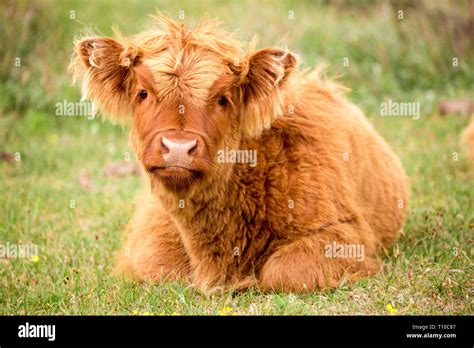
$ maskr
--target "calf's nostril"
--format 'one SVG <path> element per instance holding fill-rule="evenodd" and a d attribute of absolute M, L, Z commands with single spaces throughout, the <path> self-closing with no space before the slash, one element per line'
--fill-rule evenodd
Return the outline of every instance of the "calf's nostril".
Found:
<path fill-rule="evenodd" d="M 194 156 L 197 151 L 198 145 L 196 140 L 193 140 L 194 143 L 192 145 L 189 149 L 188 151 L 188 155 L 193 156 Z"/>
<path fill-rule="evenodd" d="M 160 149 L 162 153 L 162 154 L 166 154 L 170 151 L 168 147 L 165 143 L 164 137 L 163 136 L 160 140 Z"/>

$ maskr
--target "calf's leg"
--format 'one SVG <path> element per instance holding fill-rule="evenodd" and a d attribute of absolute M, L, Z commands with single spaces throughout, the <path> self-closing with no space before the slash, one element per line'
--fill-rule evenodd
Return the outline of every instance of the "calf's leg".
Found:
<path fill-rule="evenodd" d="M 119 261 L 115 269 L 115 274 L 125 274 L 137 279 L 156 282 L 182 279 L 189 280 L 192 274 L 189 257 L 186 252 L 179 233 L 174 223 L 167 215 L 163 213 L 159 206 L 151 200 L 144 199 L 141 204 L 137 209 L 133 218 L 127 227 L 125 233 L 125 241 L 119 255 Z"/>
<path fill-rule="evenodd" d="M 259 274 L 259 286 L 264 290 L 272 290 L 283 292 L 304 293 L 338 287 L 345 282 L 352 282 L 368 275 L 377 273 L 381 267 L 381 262 L 377 255 L 378 245 L 368 225 L 356 223 L 341 223 L 322 228 L 312 235 L 301 237 L 281 247 L 265 263 Z M 356 255 L 353 252 L 357 245 L 362 254 Z"/>

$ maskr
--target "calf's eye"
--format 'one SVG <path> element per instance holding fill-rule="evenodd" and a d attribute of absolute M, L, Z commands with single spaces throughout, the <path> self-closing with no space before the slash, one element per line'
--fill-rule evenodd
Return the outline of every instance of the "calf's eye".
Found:
<path fill-rule="evenodd" d="M 138 94 L 139 98 L 142 100 L 146 99 L 148 94 L 146 90 L 140 90 Z"/>
<path fill-rule="evenodd" d="M 228 101 L 226 97 L 225 96 L 221 96 L 218 100 L 218 104 L 222 106 L 223 106 L 227 105 Z"/>

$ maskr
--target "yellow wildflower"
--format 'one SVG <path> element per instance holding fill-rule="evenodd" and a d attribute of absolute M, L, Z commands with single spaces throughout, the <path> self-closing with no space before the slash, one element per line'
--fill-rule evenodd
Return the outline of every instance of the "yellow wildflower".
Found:
<path fill-rule="evenodd" d="M 397 313 L 397 310 L 392 306 L 393 305 L 389 303 L 389 304 L 386 305 L 386 309 L 387 309 L 389 313 L 393 315 Z"/>
<path fill-rule="evenodd" d="M 222 315 L 225 316 L 231 314 L 233 314 L 233 309 L 230 307 L 225 307 L 221 308 L 219 312 L 221 316 Z"/>
<path fill-rule="evenodd" d="M 47 137 L 47 142 L 52 145 L 53 145 L 57 144 L 58 140 L 58 135 L 56 134 L 49 134 Z"/>

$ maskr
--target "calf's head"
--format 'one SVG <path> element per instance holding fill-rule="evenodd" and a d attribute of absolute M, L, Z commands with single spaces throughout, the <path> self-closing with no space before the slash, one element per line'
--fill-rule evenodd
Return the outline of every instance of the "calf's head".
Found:
<path fill-rule="evenodd" d="M 71 64 L 75 80 L 80 82 L 83 97 L 92 99 L 94 108 L 110 119 L 131 124 L 131 143 L 138 159 L 154 185 L 172 192 L 185 192 L 201 180 L 223 177 L 224 172 L 229 172 L 229 165 L 218 165 L 216 161 L 218 149 L 238 149 L 243 138 L 258 137 L 281 112 L 282 96 L 288 78 L 297 65 L 296 57 L 286 50 L 271 48 L 247 52 L 232 35 L 222 30 L 216 22 L 210 21 L 203 23 L 193 30 L 187 29 L 183 24 L 160 16 L 161 27 L 140 34 L 126 40 L 91 36 L 79 39 L 76 43 L 76 52 Z"/>

